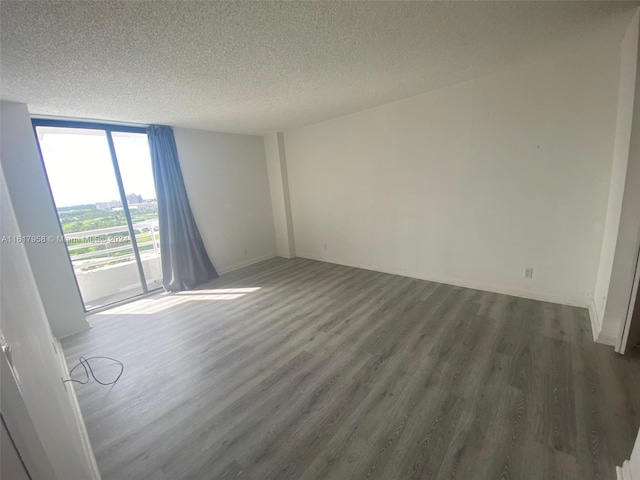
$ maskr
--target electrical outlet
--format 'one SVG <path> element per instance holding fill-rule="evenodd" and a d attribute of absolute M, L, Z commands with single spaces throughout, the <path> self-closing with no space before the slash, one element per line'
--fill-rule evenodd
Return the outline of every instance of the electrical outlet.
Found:
<path fill-rule="evenodd" d="M 327 250 L 327 245 L 328 244 L 324 243 L 324 250 Z"/>
<path fill-rule="evenodd" d="M 532 278 L 533 276 L 533 268 L 531 267 L 525 267 L 523 273 L 523 277 L 526 278 Z"/>
<path fill-rule="evenodd" d="M 248 254 L 248 250 L 245 246 L 244 250 L 244 254 L 247 255 Z"/>

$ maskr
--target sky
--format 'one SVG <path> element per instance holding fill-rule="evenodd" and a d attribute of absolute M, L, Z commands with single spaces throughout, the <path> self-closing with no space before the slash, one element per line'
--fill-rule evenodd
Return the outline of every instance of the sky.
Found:
<path fill-rule="evenodd" d="M 98 130 L 76 129 L 53 127 L 36 127 L 47 174 L 57 208 L 77 205 L 92 204 L 120 199 L 105 132 Z M 126 194 L 139 194 L 144 200 L 156 199 L 148 142 L 146 134 L 112 132 L 113 140 Z"/>

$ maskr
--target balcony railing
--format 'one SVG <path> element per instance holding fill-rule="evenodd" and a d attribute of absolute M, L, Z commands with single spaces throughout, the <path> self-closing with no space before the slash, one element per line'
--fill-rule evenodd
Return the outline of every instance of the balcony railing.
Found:
<path fill-rule="evenodd" d="M 86 308 L 90 309 L 142 293 L 139 273 L 130 236 L 126 225 L 65 234 L 65 239 L 77 280 Z M 137 243 L 148 289 L 152 290 L 161 286 L 160 245 L 157 219 L 133 223 Z"/>
<path fill-rule="evenodd" d="M 83 271 L 106 265 L 121 263 L 135 259 L 133 248 L 128 230 L 126 225 L 65 234 L 65 238 L 74 269 Z M 160 245 L 157 219 L 133 224 L 137 244 L 141 255 L 149 256 L 149 254 L 160 256 Z"/>

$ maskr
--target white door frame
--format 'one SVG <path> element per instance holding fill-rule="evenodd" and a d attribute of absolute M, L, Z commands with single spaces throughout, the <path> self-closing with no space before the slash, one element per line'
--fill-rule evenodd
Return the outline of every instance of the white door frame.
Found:
<path fill-rule="evenodd" d="M 640 250 L 636 259 L 636 265 L 630 298 L 624 323 L 621 328 L 621 331 L 615 347 L 615 351 L 621 354 L 624 354 L 626 349 L 627 341 L 629 334 L 636 301 L 636 297 L 638 293 L 638 287 L 640 280 Z"/>
<path fill-rule="evenodd" d="M 622 467 L 616 467 L 617 480 L 640 480 L 640 430 L 639 432 L 630 459 L 624 461 Z"/>

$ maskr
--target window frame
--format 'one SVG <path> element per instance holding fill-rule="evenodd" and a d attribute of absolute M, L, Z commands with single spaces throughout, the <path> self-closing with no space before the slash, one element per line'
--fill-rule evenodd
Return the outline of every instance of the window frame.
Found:
<path fill-rule="evenodd" d="M 112 134 L 113 132 L 136 133 L 148 135 L 148 126 L 136 126 L 77 120 L 32 117 L 31 121 L 42 166 L 47 182 L 50 196 L 55 209 L 56 219 L 63 236 L 64 233 L 49 180 L 37 132 L 37 127 L 51 127 L 94 130 L 104 131 L 106 136 L 110 155 L 118 189 L 125 216 L 140 280 L 143 292 L 126 299 L 87 309 L 82 293 L 80 289 L 68 248 L 65 249 L 69 262 L 74 274 L 74 280 L 82 302 L 85 313 L 97 311 L 109 306 L 125 302 L 137 297 L 142 296 L 154 291 L 160 290 L 160 288 L 149 290 L 143 268 L 142 263 L 124 187 L 121 175 Z"/>

